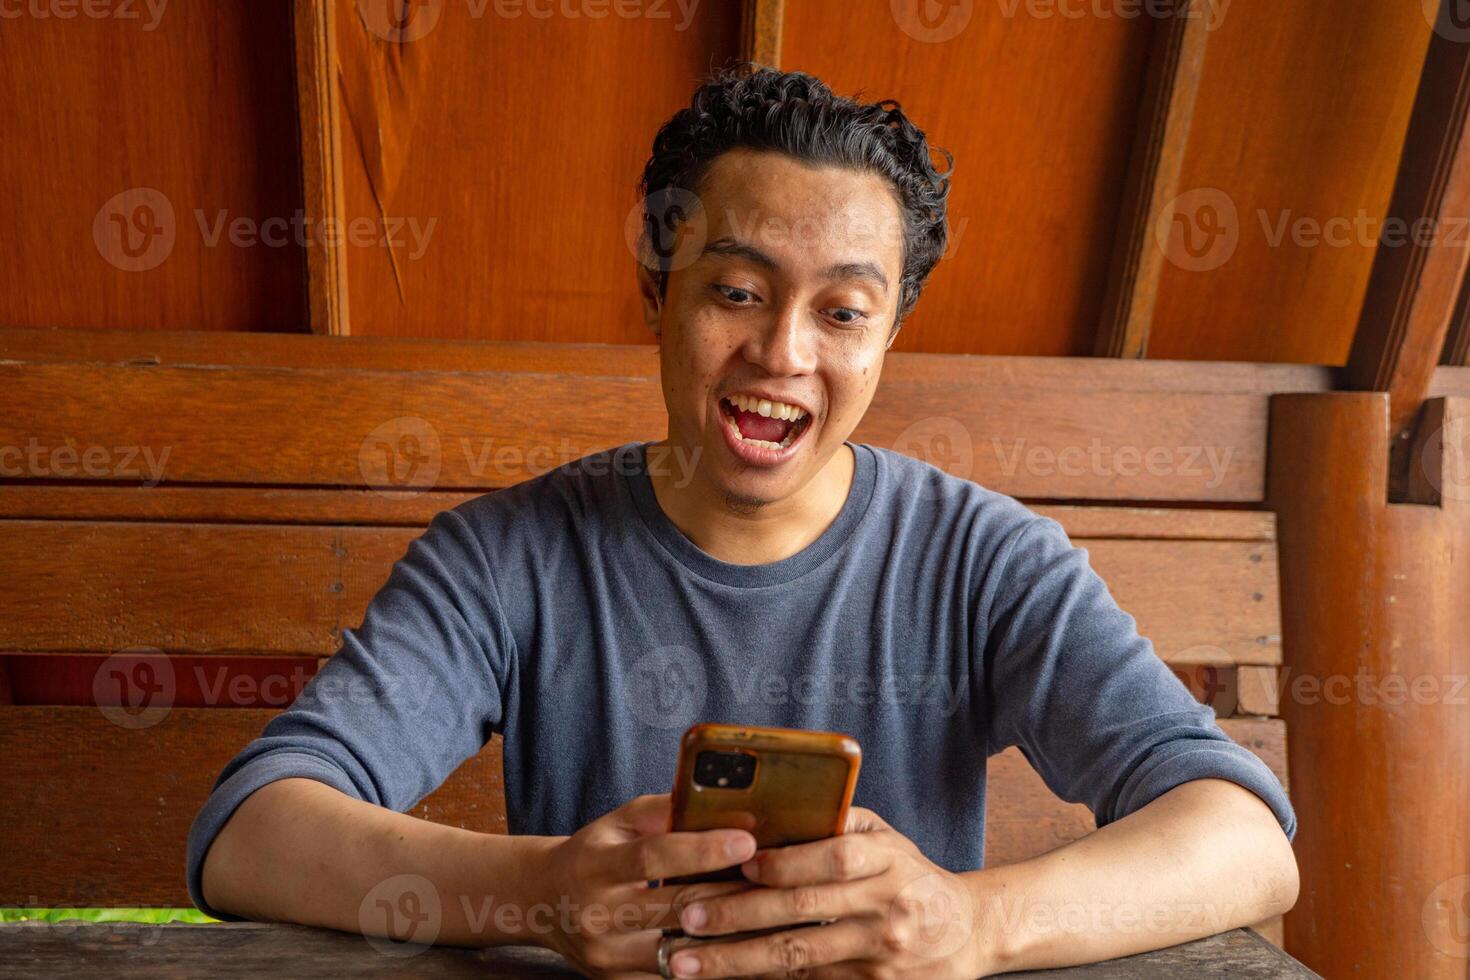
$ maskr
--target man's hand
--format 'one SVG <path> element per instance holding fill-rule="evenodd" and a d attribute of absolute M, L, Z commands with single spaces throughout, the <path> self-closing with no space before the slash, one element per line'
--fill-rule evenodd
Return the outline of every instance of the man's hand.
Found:
<path fill-rule="evenodd" d="M 746 877 L 764 888 L 712 897 L 685 897 L 679 922 L 690 936 L 708 936 L 816 922 L 821 924 L 782 930 L 755 938 L 703 942 L 676 952 L 670 961 L 676 976 L 721 977 L 742 975 L 923 977 L 927 980 L 983 975 L 991 967 L 985 944 L 975 930 L 974 899 L 966 880 L 931 863 L 914 844 L 870 810 L 853 807 L 843 835 L 821 841 L 762 851 L 743 865 Z"/>
<path fill-rule="evenodd" d="M 551 925 L 537 935 L 540 942 L 567 958 L 585 974 L 599 976 L 657 973 L 657 946 L 663 929 L 677 926 L 679 911 L 686 902 L 729 896 L 756 887 L 743 881 L 649 887 L 649 881 L 726 869 L 750 859 L 756 850 L 754 837 L 743 830 L 668 833 L 671 810 L 669 795 L 641 796 L 552 845 L 542 865 L 542 881 L 528 886 L 543 909 L 551 907 Z"/>

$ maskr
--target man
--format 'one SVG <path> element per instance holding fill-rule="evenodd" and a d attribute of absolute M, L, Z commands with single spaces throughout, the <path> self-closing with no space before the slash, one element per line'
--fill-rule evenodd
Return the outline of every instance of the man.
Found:
<path fill-rule="evenodd" d="M 1281 913 L 1295 902 L 1294 816 L 1278 782 L 1258 759 L 1229 740 L 1161 662 L 1058 526 L 1007 498 L 892 452 L 848 442 L 878 386 L 885 353 L 945 246 L 949 174 L 937 172 L 925 137 L 894 103 L 856 104 L 806 74 L 740 69 L 714 78 L 659 132 L 643 177 L 651 268 L 638 270 L 646 321 L 658 340 L 669 429 L 662 443 L 622 446 L 441 514 L 401 560 L 355 630 L 301 698 L 228 766 L 195 824 L 189 848 L 189 887 L 206 911 L 394 934 L 371 907 L 421 914 L 432 904 L 437 941 L 462 944 L 537 943 L 560 951 L 587 974 L 709 976 L 762 974 L 967 976 L 1086 962 L 1172 944 Z M 747 832 L 668 833 L 669 789 L 682 728 L 697 720 L 835 730 L 857 737 L 865 755 L 848 832 L 830 840 L 758 853 Z M 983 870 L 986 757 L 1018 744 L 1057 794 L 1091 806 L 1101 830 L 1023 864 Z M 401 815 L 496 733 L 503 733 L 509 836 L 477 834 Z M 742 863 L 748 881 L 651 888 L 650 881 Z M 704 942 L 672 945 L 660 930 L 677 926 Z M 776 927 L 767 934 L 724 941 L 707 937 Z"/>

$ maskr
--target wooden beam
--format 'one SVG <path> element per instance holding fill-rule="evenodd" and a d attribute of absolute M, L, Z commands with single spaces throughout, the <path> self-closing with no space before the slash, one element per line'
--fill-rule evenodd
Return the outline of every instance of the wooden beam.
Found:
<path fill-rule="evenodd" d="M 1389 393 L 1390 479 L 1395 487 L 1402 482 L 1412 430 L 1429 391 L 1432 375 L 1442 355 L 1460 294 L 1470 250 L 1465 241 L 1466 222 L 1470 220 L 1470 144 L 1465 132 L 1470 103 L 1470 45 L 1456 40 L 1454 30 L 1436 30 L 1431 38 L 1382 239 L 1377 250 L 1359 322 L 1343 378 L 1343 388 Z M 1440 15 L 1448 25 L 1452 0 L 1445 0 Z"/>
<path fill-rule="evenodd" d="M 1179 0 L 1180 14 L 1157 21 L 1145 81 L 1096 344 L 1098 356 L 1144 358 L 1166 255 L 1156 240 L 1157 228 L 1176 198 L 1205 56 L 1208 28 L 1204 0 Z"/>
<path fill-rule="evenodd" d="M 1459 367 L 1470 366 L 1470 275 L 1463 282 L 1445 343 L 1440 363 L 1445 366 Z"/>
<path fill-rule="evenodd" d="M 744 0 L 742 31 L 742 48 L 744 58 L 759 65 L 774 68 L 780 68 L 784 0 Z"/>
<path fill-rule="evenodd" d="M 346 254 L 339 237 L 347 228 L 343 218 L 344 197 L 339 113 L 338 70 L 334 9 L 335 0 L 296 0 L 294 20 L 304 214 L 309 232 L 306 251 L 308 303 L 311 330 L 315 333 L 341 336 L 350 333 Z"/>

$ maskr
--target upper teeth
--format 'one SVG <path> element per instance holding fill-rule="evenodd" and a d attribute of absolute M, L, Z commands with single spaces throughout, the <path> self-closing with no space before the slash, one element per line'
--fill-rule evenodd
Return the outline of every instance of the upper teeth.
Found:
<path fill-rule="evenodd" d="M 772 417 L 784 420 L 796 421 L 806 416 L 807 412 L 800 407 L 786 403 L 737 394 L 729 397 L 729 401 L 743 411 L 754 412 L 766 417 Z"/>

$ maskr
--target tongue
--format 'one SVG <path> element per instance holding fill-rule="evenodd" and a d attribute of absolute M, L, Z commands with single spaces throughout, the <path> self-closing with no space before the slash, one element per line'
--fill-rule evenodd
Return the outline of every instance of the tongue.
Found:
<path fill-rule="evenodd" d="M 754 412 L 736 410 L 735 415 L 736 425 L 745 439 L 755 439 L 779 443 L 784 439 L 792 424 L 789 420 L 766 417 Z"/>

